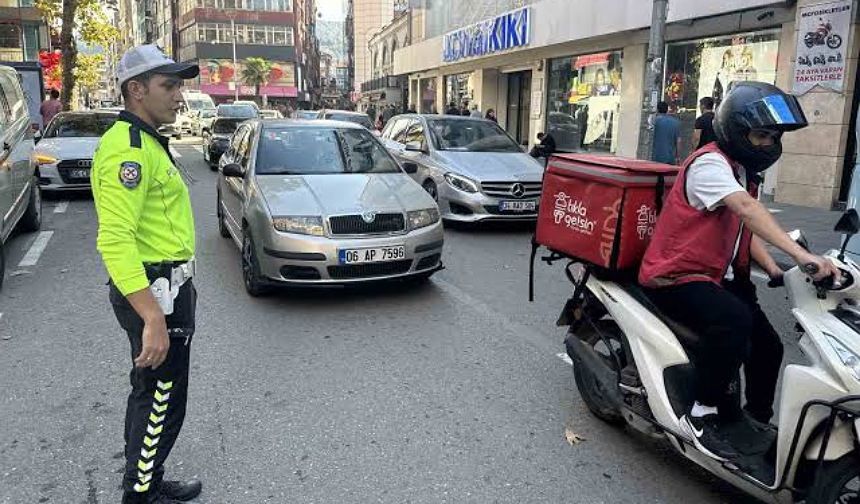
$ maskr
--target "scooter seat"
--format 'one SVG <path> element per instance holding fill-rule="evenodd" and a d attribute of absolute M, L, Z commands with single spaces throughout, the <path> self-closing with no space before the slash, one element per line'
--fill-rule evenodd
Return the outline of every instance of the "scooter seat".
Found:
<path fill-rule="evenodd" d="M 635 282 L 626 282 L 618 284 L 638 302 L 649 311 L 659 318 L 675 335 L 684 347 L 696 347 L 700 340 L 698 334 L 681 323 L 668 316 L 659 309 L 651 300 L 639 284 Z"/>

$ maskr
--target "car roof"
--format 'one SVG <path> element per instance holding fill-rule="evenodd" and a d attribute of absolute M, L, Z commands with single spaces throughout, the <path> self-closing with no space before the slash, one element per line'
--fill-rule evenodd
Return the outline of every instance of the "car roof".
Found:
<path fill-rule="evenodd" d="M 293 127 L 302 127 L 322 129 L 351 129 L 366 130 L 364 127 L 355 123 L 341 121 L 327 120 L 286 119 L 270 119 L 259 121 L 264 125 L 264 129 L 284 128 Z"/>
<path fill-rule="evenodd" d="M 368 115 L 362 112 L 350 111 L 342 110 L 326 109 L 325 108 L 324 113 L 328 114 L 329 113 L 334 113 L 346 115 L 364 116 Z"/>
<path fill-rule="evenodd" d="M 401 114 L 393 117 L 388 121 L 398 118 L 414 118 L 435 119 L 439 119 L 463 121 L 476 121 L 483 122 L 488 121 L 487 119 L 467 116 L 463 116 L 439 114 Z"/>
<path fill-rule="evenodd" d="M 101 109 L 93 109 L 95 110 L 77 111 L 63 111 L 58 113 L 57 115 L 63 117 L 89 116 L 93 115 L 118 116 L 119 111 L 115 110 Z"/>

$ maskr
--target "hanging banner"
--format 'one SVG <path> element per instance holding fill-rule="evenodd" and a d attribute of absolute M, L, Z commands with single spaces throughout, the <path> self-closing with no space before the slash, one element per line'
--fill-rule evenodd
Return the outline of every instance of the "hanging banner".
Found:
<path fill-rule="evenodd" d="M 793 93 L 799 95 L 807 92 L 817 85 L 838 92 L 843 92 L 845 75 L 850 24 L 852 17 L 852 0 L 838 0 L 799 8 L 799 17 Z"/>

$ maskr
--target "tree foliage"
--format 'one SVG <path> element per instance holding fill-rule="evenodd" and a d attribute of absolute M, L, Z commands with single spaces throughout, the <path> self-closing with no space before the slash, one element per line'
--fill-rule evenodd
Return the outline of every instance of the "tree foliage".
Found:
<path fill-rule="evenodd" d="M 269 81 L 269 77 L 272 69 L 272 63 L 262 58 L 256 57 L 246 58 L 244 63 L 244 67 L 242 71 L 242 79 L 248 86 L 255 86 L 256 96 L 260 96 L 260 87 L 264 85 Z"/>
<path fill-rule="evenodd" d="M 78 70 L 79 60 L 77 38 L 89 45 L 102 46 L 105 50 L 120 37 L 119 30 L 111 22 L 100 0 L 35 0 L 35 4 L 48 26 L 53 29 L 60 27 L 60 48 L 62 55 L 61 68 L 74 70 L 62 72 L 62 91 L 61 98 L 64 108 L 68 110 L 71 101 L 72 93 L 78 73 L 90 79 L 92 69 L 100 69 L 104 67 L 104 60 L 97 66 L 95 58 L 89 57 L 82 63 L 89 66 Z"/>

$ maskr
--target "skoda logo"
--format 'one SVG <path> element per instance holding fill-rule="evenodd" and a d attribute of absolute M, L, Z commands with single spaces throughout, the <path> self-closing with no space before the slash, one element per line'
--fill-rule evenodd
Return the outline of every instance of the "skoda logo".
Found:
<path fill-rule="evenodd" d="M 515 183 L 511 188 L 510 192 L 514 197 L 518 198 L 522 198 L 525 194 L 526 189 L 525 188 L 523 184 L 519 183 Z"/>
<path fill-rule="evenodd" d="M 92 160 L 78 160 L 76 166 L 82 168 L 90 168 L 92 164 Z"/>
<path fill-rule="evenodd" d="M 363 221 L 369 224 L 374 222 L 376 218 L 376 212 L 370 211 L 361 214 Z"/>

